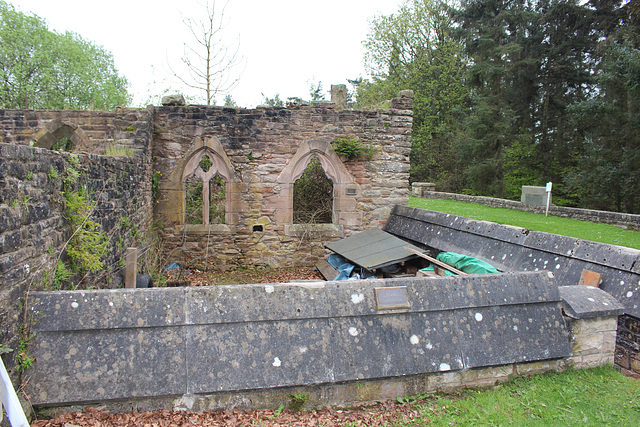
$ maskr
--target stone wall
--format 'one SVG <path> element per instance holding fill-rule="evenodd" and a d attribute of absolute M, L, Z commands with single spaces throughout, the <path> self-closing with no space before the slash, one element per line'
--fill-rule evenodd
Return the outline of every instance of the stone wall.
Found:
<path fill-rule="evenodd" d="M 286 284 L 52 292 L 36 293 L 31 310 L 39 313 L 32 353 L 37 359 L 30 372 L 29 389 L 32 403 L 39 406 L 182 396 L 185 400 L 201 400 L 219 392 L 326 384 L 424 374 L 461 373 L 466 382 L 477 379 L 476 369 L 509 365 L 569 357 L 571 350 L 561 311 L 558 289 L 544 272 L 439 278 L 421 278 L 317 283 L 304 285 Z M 408 308 L 386 309 L 380 306 L 385 290 L 404 291 Z"/>
<path fill-rule="evenodd" d="M 412 95 L 406 93 L 393 101 L 392 109 L 371 111 L 337 110 L 330 103 L 284 108 L 260 108 L 253 110 L 198 106 L 180 107 L 161 107 L 154 110 L 155 130 L 153 144 L 154 171 L 159 179 L 158 194 L 154 212 L 163 229 L 161 233 L 168 262 L 181 261 L 190 266 L 212 266 L 221 269 L 242 265 L 261 265 L 280 266 L 313 265 L 325 255 L 324 243 L 364 229 L 383 225 L 394 204 L 407 204 L 409 194 L 408 185 L 410 138 L 412 126 Z M 185 225 L 185 178 L 205 153 L 213 161 L 212 172 L 201 171 L 202 176 L 219 175 L 226 181 L 225 224 Z M 333 221 L 329 224 L 308 225 L 293 224 L 293 185 L 313 156 L 318 159 L 333 185 Z M 372 156 L 349 159 L 339 156 L 331 145 L 337 137 L 355 140 L 374 151 Z"/>
<path fill-rule="evenodd" d="M 18 330 L 23 318 L 19 308 L 24 302 L 26 291 L 42 289 L 45 276 L 51 278 L 57 261 L 71 235 L 71 230 L 65 218 L 65 202 L 62 194 L 64 190 L 84 188 L 97 204 L 90 217 L 109 238 L 108 253 L 102 260 L 105 267 L 100 274 L 87 276 L 84 280 L 84 286 L 108 287 L 110 274 L 121 267 L 120 261 L 127 246 L 136 246 L 145 240 L 151 223 L 150 164 L 137 157 L 111 157 L 96 155 L 75 155 L 21 145 L 0 143 L 0 344 L 16 349 L 19 338 Z M 78 171 L 78 183 L 70 185 L 62 183 L 70 169 Z M 14 366 L 13 357 L 4 354 L 3 360 L 9 369 Z"/>
<path fill-rule="evenodd" d="M 125 147 L 131 150 L 136 156 L 144 157 L 149 155 L 149 142 L 153 128 L 150 120 L 152 116 L 148 110 L 119 110 L 115 112 L 80 110 L 0 110 L 0 143 L 31 146 L 43 148 L 49 148 L 62 137 L 70 138 L 74 145 L 73 152 L 79 154 L 104 154 L 109 147 Z"/>
<path fill-rule="evenodd" d="M 112 411 L 145 410 L 167 408 L 197 411 L 240 408 L 272 408 L 288 404 L 287 393 L 309 393 L 307 408 L 331 405 L 347 406 L 434 392 L 451 392 L 462 388 L 492 386 L 515 376 L 612 364 L 615 320 L 622 307 L 605 292 L 594 288 L 585 294 L 580 286 L 558 288 L 546 272 L 528 273 L 295 284 L 237 285 L 212 287 L 51 292 L 37 293 L 32 309 L 41 314 L 33 329 L 38 332 L 33 344 L 36 362 L 30 372 L 28 390 L 36 407 L 56 406 L 59 410 L 71 411 L 88 403 L 104 405 Z M 408 309 L 380 309 L 383 290 L 406 291 Z"/>
<path fill-rule="evenodd" d="M 505 208 L 542 214 L 546 213 L 546 206 L 541 206 L 529 205 L 518 201 L 480 196 L 474 196 L 443 192 L 429 191 L 431 187 L 425 183 L 413 183 L 412 194 L 417 197 L 446 200 L 452 200 L 470 203 L 476 203 L 498 208 Z M 549 209 L 549 215 L 593 222 L 617 225 L 640 231 L 640 215 L 615 212 L 557 206 L 553 205 Z"/>

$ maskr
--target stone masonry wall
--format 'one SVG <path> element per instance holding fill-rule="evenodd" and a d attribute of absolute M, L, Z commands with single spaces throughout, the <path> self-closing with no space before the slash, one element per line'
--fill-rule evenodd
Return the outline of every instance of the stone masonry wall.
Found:
<path fill-rule="evenodd" d="M 126 147 L 134 151 L 137 156 L 143 157 L 149 155 L 149 141 L 152 129 L 150 121 L 151 113 L 147 110 L 119 110 L 115 112 L 80 110 L 4 110 L 0 109 L 0 143 L 49 148 L 62 136 L 69 138 L 75 146 L 72 152 L 82 154 L 104 154 L 108 146 L 117 146 Z"/>
<path fill-rule="evenodd" d="M 555 216 L 599 223 L 612 224 L 630 228 L 636 230 L 640 230 L 640 215 L 606 211 L 556 206 L 552 205 L 549 210 L 549 214 Z M 431 191 L 427 190 L 428 186 L 424 185 L 419 185 L 412 188 L 412 194 L 417 197 L 421 197 L 434 199 L 451 200 L 481 204 L 493 207 L 513 209 L 527 212 L 540 213 L 545 213 L 546 207 L 525 204 L 519 201 L 481 196 L 477 196 Z"/>
<path fill-rule="evenodd" d="M 65 218 L 65 204 L 62 192 L 69 187 L 62 183 L 65 175 L 71 168 L 79 172 L 78 184 L 73 188 L 84 187 L 97 205 L 90 218 L 101 225 L 101 231 L 107 233 L 109 241 L 107 256 L 102 261 L 105 267 L 101 273 L 85 278 L 85 286 L 108 287 L 110 274 L 121 267 L 120 261 L 127 246 L 137 246 L 145 240 L 151 224 L 150 165 L 137 157 L 111 157 L 96 155 L 75 155 L 21 145 L 0 143 L 0 343 L 10 348 L 17 348 L 19 337 L 18 332 L 22 317 L 19 307 L 23 303 L 27 290 L 42 290 L 45 274 L 53 274 L 57 260 L 72 232 Z M 15 352 L 4 356 L 3 360 L 9 369 L 14 365 L 13 358 Z"/>
<path fill-rule="evenodd" d="M 343 237 L 366 228 L 383 225 L 394 205 L 408 203 L 408 177 L 412 122 L 412 97 L 402 96 L 394 101 L 391 109 L 371 111 L 336 110 L 328 104 L 283 108 L 260 108 L 253 110 L 198 106 L 180 107 L 159 107 L 154 110 L 155 130 L 153 144 L 154 173 L 160 178 L 154 214 L 160 225 L 166 262 L 182 261 L 189 266 L 228 268 L 244 264 L 279 266 L 313 265 L 326 254 L 322 243 Z M 214 158 L 214 166 L 227 181 L 226 224 L 184 226 L 184 169 L 204 151 Z M 291 206 L 293 184 L 312 157 L 317 157 L 334 185 L 334 219 L 332 224 L 304 225 L 293 224 Z M 349 138 L 375 150 L 372 160 L 361 156 L 351 160 L 337 156 L 331 145 L 336 138 Z"/>

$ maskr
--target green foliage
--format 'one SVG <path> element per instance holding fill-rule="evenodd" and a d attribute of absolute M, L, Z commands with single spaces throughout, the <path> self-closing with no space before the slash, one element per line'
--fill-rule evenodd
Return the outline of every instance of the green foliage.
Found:
<path fill-rule="evenodd" d="M 48 177 L 50 181 L 55 181 L 59 177 L 59 173 L 57 169 L 56 169 L 52 166 L 50 166 Z"/>
<path fill-rule="evenodd" d="M 376 151 L 375 147 L 365 146 L 359 141 L 348 137 L 344 138 L 336 138 L 333 147 L 336 153 L 349 159 L 353 159 L 363 155 L 368 160 L 372 160 L 375 155 Z"/>
<path fill-rule="evenodd" d="M 51 150 L 68 152 L 72 151 L 74 147 L 74 144 L 69 137 L 64 136 L 60 138 L 51 146 Z"/>
<path fill-rule="evenodd" d="M 25 179 L 30 181 L 31 180 L 33 179 L 33 172 L 29 171 L 29 173 L 28 171 L 25 177 Z"/>
<path fill-rule="evenodd" d="M 66 203 L 65 210 L 65 215 L 73 233 L 68 243 L 67 249 L 67 253 L 71 261 L 74 272 L 83 272 L 87 271 L 94 272 L 100 271 L 103 267 L 102 258 L 106 255 L 109 241 L 105 233 L 100 230 L 101 226 L 90 218 L 96 203 L 91 200 L 84 188 L 76 191 L 68 190 L 64 191 L 64 198 Z"/>
<path fill-rule="evenodd" d="M 464 185 L 463 165 L 459 161 L 460 155 L 454 136 L 458 134 L 469 91 L 463 84 L 466 65 L 461 45 L 450 35 L 453 26 L 446 3 L 435 1 L 406 1 L 395 14 L 375 18 L 371 23 L 371 30 L 365 42 L 367 65 L 373 76 L 371 81 L 356 81 L 357 93 L 357 107 L 364 108 L 371 106 L 379 108 L 389 108 L 383 101 L 394 98 L 401 89 L 410 89 L 414 90 L 414 116 L 412 142 L 410 180 L 435 182 L 439 189 L 447 191 L 460 191 Z"/>
<path fill-rule="evenodd" d="M 231 108 L 238 108 L 238 104 L 233 99 L 231 95 L 226 95 L 224 99 L 224 107 Z"/>
<path fill-rule="evenodd" d="M 62 34 L 49 31 L 45 21 L 38 16 L 24 14 L 4 1 L 0 1 L 0 108 L 102 109 L 107 110 L 123 105 L 127 105 L 129 101 L 126 79 L 118 75 L 111 53 L 85 40 L 78 35 L 70 32 Z"/>
<path fill-rule="evenodd" d="M 108 144 L 105 149 L 105 156 L 122 157 L 134 157 L 134 150 L 131 146 L 119 144 Z"/>
<path fill-rule="evenodd" d="M 285 101 L 279 97 L 279 94 L 276 94 L 275 97 L 271 98 L 268 97 L 263 94 L 262 93 L 263 99 L 263 104 L 266 105 L 273 107 L 284 107 L 285 105 Z"/>
<path fill-rule="evenodd" d="M 309 397 L 307 393 L 296 393 L 292 394 L 288 394 L 287 397 L 291 399 L 291 401 L 289 405 L 289 409 L 293 411 L 300 411 L 309 399 Z"/>
<path fill-rule="evenodd" d="M 185 224 L 203 224 L 203 181 L 192 175 L 185 183 Z M 225 206 L 226 202 L 225 183 L 224 179 L 217 174 L 207 184 L 209 187 L 209 223 L 212 224 L 218 223 L 222 225 L 225 221 Z M 203 157 L 207 159 L 210 161 L 207 156 Z"/>
<path fill-rule="evenodd" d="M 31 342 L 35 335 L 31 331 L 30 324 L 27 325 L 23 324 L 20 327 L 20 338 L 15 358 L 17 370 L 20 374 L 24 374 L 32 365 L 35 361 L 35 357 L 31 356 L 29 350 Z"/>
<path fill-rule="evenodd" d="M 2 344 L 0 344 L 0 355 L 3 354 L 7 354 L 14 351 L 13 350 L 12 348 L 6 347 Z"/>
<path fill-rule="evenodd" d="M 67 266 L 62 260 L 58 260 L 57 263 L 56 268 L 53 279 L 52 288 L 54 291 L 62 289 L 64 284 L 68 282 L 72 275 L 72 273 Z"/>
<path fill-rule="evenodd" d="M 135 126 L 131 125 L 130 125 L 126 127 L 125 126 L 124 131 L 129 132 L 135 132 L 136 130 Z"/>
<path fill-rule="evenodd" d="M 152 183 L 151 187 L 152 195 L 152 199 L 158 203 L 159 191 L 162 174 L 160 171 L 155 171 L 152 175 Z"/>
<path fill-rule="evenodd" d="M 311 83 L 310 86 L 309 93 L 311 101 L 315 101 L 324 100 L 326 96 L 322 93 L 323 89 L 322 82 L 319 82 L 316 84 Z"/>
<path fill-rule="evenodd" d="M 326 175 L 318 159 L 314 156 L 310 161 L 305 170 L 299 179 L 295 181 L 293 193 L 293 222 L 297 224 L 324 223 L 333 223 L 333 183 Z"/>

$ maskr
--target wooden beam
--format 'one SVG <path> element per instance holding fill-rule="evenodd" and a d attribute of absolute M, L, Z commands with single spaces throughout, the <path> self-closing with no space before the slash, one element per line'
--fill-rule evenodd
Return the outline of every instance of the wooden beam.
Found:
<path fill-rule="evenodd" d="M 465 272 L 458 270 L 451 266 L 434 258 L 414 249 L 407 247 L 403 247 L 407 250 L 423 258 L 428 260 L 432 263 L 437 265 L 459 275 L 468 275 Z"/>

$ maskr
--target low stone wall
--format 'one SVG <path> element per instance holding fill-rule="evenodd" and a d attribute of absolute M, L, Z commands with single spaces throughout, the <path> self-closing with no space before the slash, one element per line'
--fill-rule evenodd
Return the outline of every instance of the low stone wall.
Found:
<path fill-rule="evenodd" d="M 37 359 L 29 372 L 28 391 L 35 406 L 55 406 L 124 400 L 138 408 L 165 407 L 169 401 L 176 407 L 211 409 L 243 391 L 308 386 L 318 392 L 311 405 L 342 404 L 401 396 L 407 393 L 491 384 L 518 373 L 558 367 L 572 354 L 561 310 L 558 289 L 545 272 L 438 278 L 423 278 L 295 284 L 215 286 L 200 288 L 136 289 L 36 293 L 32 310 L 38 313 L 32 352 Z M 361 387 L 342 383 L 366 381 L 362 389 L 349 397 L 340 394 Z M 263 402 L 244 399 L 241 406 L 260 407 Z M 384 307 L 390 301 L 407 303 L 396 309 Z M 251 396 L 282 393 L 275 391 L 253 391 Z M 326 391 L 334 384 L 340 384 L 335 392 Z"/>
<path fill-rule="evenodd" d="M 18 329 L 23 317 L 19 307 L 23 304 L 27 290 L 41 290 L 45 273 L 52 277 L 59 256 L 72 233 L 65 219 L 65 202 L 62 194 L 67 171 L 73 168 L 78 174 L 77 188 L 85 188 L 97 204 L 90 219 L 98 223 L 109 238 L 109 252 L 102 260 L 105 267 L 100 276 L 94 276 L 96 286 L 107 286 L 107 278 L 111 272 L 122 267 L 118 264 L 127 246 L 136 246 L 145 239 L 151 223 L 150 166 L 138 158 L 91 155 L 82 155 L 72 158 L 70 154 L 22 145 L 0 143 L 0 343 L 9 348 L 17 349 L 19 336 Z M 3 360 L 10 370 L 14 365 L 13 353 L 4 356 Z"/>
<path fill-rule="evenodd" d="M 629 321 L 625 321 L 625 325 L 639 325 L 640 311 L 640 251 L 633 249 L 594 242 L 461 217 L 444 213 L 398 206 L 394 211 L 385 228 L 390 233 L 409 240 L 415 244 L 443 251 L 452 251 L 473 256 L 488 262 L 503 271 L 536 271 L 547 270 L 553 274 L 558 286 L 578 285 L 583 269 L 602 274 L 601 288 L 622 304 Z M 628 369 L 632 369 L 631 360 L 640 360 L 640 347 L 635 343 L 640 342 L 640 326 L 619 330 L 616 362 Z"/>
<path fill-rule="evenodd" d="M 574 219 L 593 222 L 617 225 L 630 228 L 636 230 L 640 230 L 640 215 L 615 212 L 563 207 L 552 205 L 549 209 L 549 215 Z M 432 191 L 428 191 L 429 186 L 419 185 L 413 188 L 412 195 L 425 198 L 447 200 L 452 200 L 470 203 L 476 203 L 498 208 L 506 208 L 529 212 L 545 214 L 546 207 L 525 204 L 519 201 L 479 196 L 475 196 Z"/>

